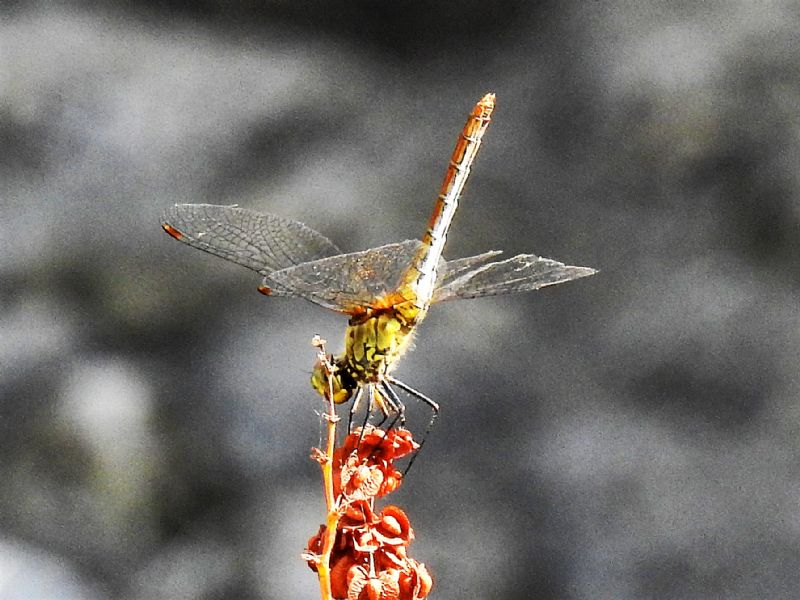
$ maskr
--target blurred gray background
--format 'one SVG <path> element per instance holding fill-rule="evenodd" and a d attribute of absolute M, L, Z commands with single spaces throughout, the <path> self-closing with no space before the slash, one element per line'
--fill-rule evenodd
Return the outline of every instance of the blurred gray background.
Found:
<path fill-rule="evenodd" d="M 447 258 L 496 249 L 534 253 L 602 270 L 596 277 L 526 295 L 449 303 L 434 307 L 397 375 L 443 404 L 443 415 L 405 486 L 392 500 L 408 511 L 418 535 L 410 554 L 428 565 L 437 580 L 433 598 L 641 599 L 800 598 L 800 269 L 800 10 L 796 2 L 540 2 L 311 0 L 296 2 L 138 0 L 4 1 L 0 21 L 0 599 L 266 599 L 318 597 L 317 582 L 299 555 L 324 516 L 318 468 L 307 456 L 319 439 L 319 400 L 309 386 L 315 332 L 340 351 L 345 319 L 303 301 L 259 296 L 257 275 L 172 241 L 159 228 L 160 211 L 174 202 L 232 203 L 305 221 L 348 252 L 421 235 L 458 132 L 475 101 L 487 91 L 497 92 L 497 109 L 450 236 Z"/>

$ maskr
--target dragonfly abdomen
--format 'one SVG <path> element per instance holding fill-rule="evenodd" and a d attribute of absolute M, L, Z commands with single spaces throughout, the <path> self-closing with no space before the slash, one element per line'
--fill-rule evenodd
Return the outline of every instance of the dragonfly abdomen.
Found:
<path fill-rule="evenodd" d="M 415 304 L 422 312 L 423 317 L 433 295 L 437 277 L 437 268 L 446 242 L 447 234 L 458 206 L 458 201 L 470 172 L 471 167 L 480 146 L 482 138 L 490 123 L 495 101 L 495 95 L 489 92 L 477 103 L 466 122 L 454 149 L 438 196 L 419 250 L 408 269 L 404 278 L 405 285 L 411 288 L 416 298 Z"/>

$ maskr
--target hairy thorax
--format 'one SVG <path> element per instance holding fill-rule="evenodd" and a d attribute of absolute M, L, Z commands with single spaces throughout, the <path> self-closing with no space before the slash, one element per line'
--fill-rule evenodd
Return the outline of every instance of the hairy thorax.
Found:
<path fill-rule="evenodd" d="M 424 317 L 428 306 L 421 307 L 399 294 L 395 294 L 360 311 L 353 311 L 346 333 L 345 348 L 341 355 L 330 358 L 333 370 L 329 370 L 324 362 L 318 361 L 312 373 L 311 380 L 312 386 L 322 395 L 338 403 L 347 402 L 363 385 L 381 381 L 392 371 L 401 356 L 410 348 L 415 327 Z"/>
<path fill-rule="evenodd" d="M 398 360 L 409 347 L 412 341 L 414 325 L 421 319 L 421 311 L 410 300 L 352 318 L 346 332 L 345 349 L 343 361 L 355 378 L 364 381 L 377 381 L 385 374 L 390 372 Z"/>

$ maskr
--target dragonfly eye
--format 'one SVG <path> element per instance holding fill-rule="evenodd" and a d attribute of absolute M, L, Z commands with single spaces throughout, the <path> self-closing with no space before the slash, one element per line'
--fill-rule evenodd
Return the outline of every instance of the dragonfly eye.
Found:
<path fill-rule="evenodd" d="M 334 403 L 339 404 L 346 402 L 352 397 L 356 384 L 344 369 L 337 368 L 331 376 L 329 381 L 328 369 L 324 363 L 318 361 L 315 366 L 311 376 L 311 383 L 314 389 L 323 397 L 328 398 L 331 392 Z"/>

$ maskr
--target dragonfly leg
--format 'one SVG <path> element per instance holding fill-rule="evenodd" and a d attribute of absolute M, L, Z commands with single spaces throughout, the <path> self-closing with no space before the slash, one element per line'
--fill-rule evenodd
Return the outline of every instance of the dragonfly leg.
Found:
<path fill-rule="evenodd" d="M 395 392 L 391 388 L 386 381 L 381 381 L 379 384 L 383 394 L 382 394 L 387 404 L 391 409 L 394 415 L 392 420 L 386 430 L 387 432 L 392 429 L 399 420 L 401 426 L 405 424 L 405 406 Z"/>
<path fill-rule="evenodd" d="M 352 428 L 354 417 L 358 410 L 361 402 L 362 397 L 364 392 L 362 387 L 359 387 L 350 409 L 348 419 L 348 433 L 352 432 Z M 367 419 L 369 415 L 369 408 L 366 412 Z M 364 426 L 366 423 L 366 418 L 365 420 Z"/>
<path fill-rule="evenodd" d="M 407 474 L 416 458 L 421 450 L 435 422 L 439 415 L 440 410 L 439 405 L 427 396 L 404 383 L 388 375 L 387 382 L 397 386 L 407 393 L 428 405 L 433 413 L 424 433 L 423 437 L 420 442 L 420 446 L 407 465 L 403 475 Z M 386 387 L 396 399 L 397 395 L 387 383 Z"/>
<path fill-rule="evenodd" d="M 389 416 L 389 410 L 384 403 L 380 403 L 379 407 L 381 416 L 380 420 L 374 425 L 379 428 L 385 423 Z"/>
<path fill-rule="evenodd" d="M 384 431 L 380 443 L 376 445 L 370 455 L 371 459 L 383 443 L 387 436 L 389 431 L 391 431 L 399 420 L 402 424 L 405 420 L 405 407 L 403 403 L 385 382 L 382 381 L 378 383 L 369 385 L 369 392 L 370 408 L 372 405 L 372 401 L 376 399 L 376 403 L 380 407 L 383 417 L 376 427 L 381 427 L 388 417 L 390 412 L 394 415 L 391 421 Z M 358 443 L 360 445 L 362 439 L 366 428 L 367 421 L 371 411 L 368 408 L 361 430 Z M 375 385 L 380 386 L 380 389 L 376 389 Z"/>
<path fill-rule="evenodd" d="M 360 446 L 362 440 L 371 414 L 374 401 L 374 396 L 375 392 L 372 385 L 368 385 L 367 388 L 367 404 L 365 411 L 364 418 L 360 429 L 358 443 L 357 445 Z M 385 414 L 381 423 L 387 418 Z M 362 387 L 360 391 L 364 391 Z"/>
<path fill-rule="evenodd" d="M 404 407 L 401 405 L 398 406 L 396 402 L 385 394 L 382 389 L 382 382 L 374 382 L 369 385 L 372 394 L 370 398 L 370 409 L 372 410 L 373 406 L 377 407 L 383 415 L 381 419 L 376 425 L 376 427 L 382 427 L 391 414 L 395 416 L 389 428 L 393 426 L 399 415 L 402 424 L 405 420 L 404 413 Z"/>
<path fill-rule="evenodd" d="M 381 408 L 383 408 L 384 416 L 379 425 L 380 426 L 385 422 L 388 417 L 387 405 L 394 415 L 388 426 L 385 429 L 380 442 L 373 451 L 373 455 L 387 438 L 388 434 L 395 426 L 399 420 L 402 426 L 405 422 L 405 407 L 403 403 L 396 394 L 385 381 L 381 381 L 376 385 L 380 386 L 380 391 L 376 389 L 374 393 L 382 398 Z"/>

